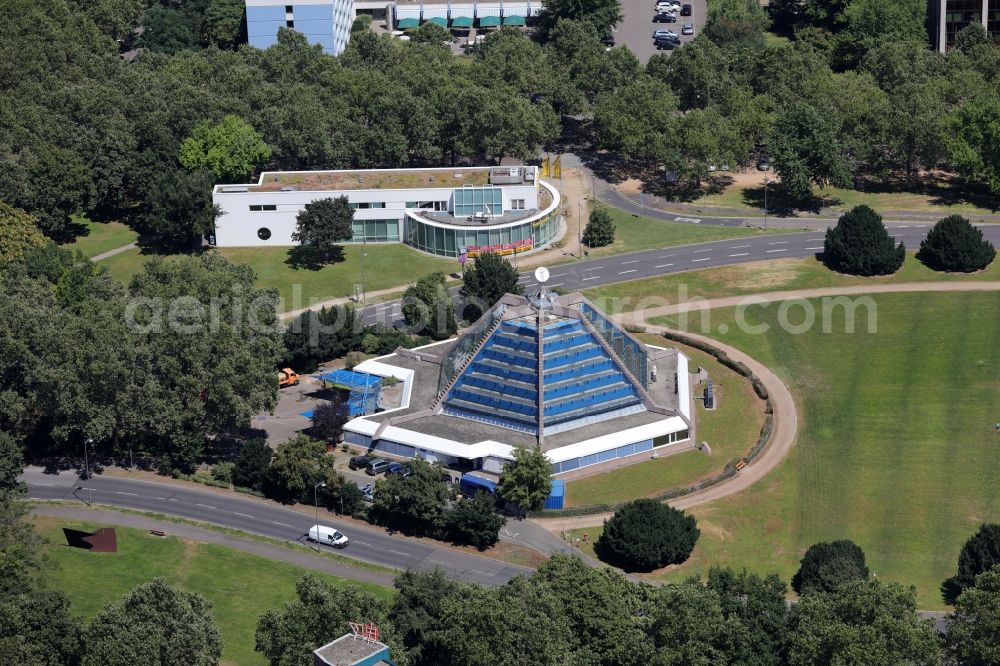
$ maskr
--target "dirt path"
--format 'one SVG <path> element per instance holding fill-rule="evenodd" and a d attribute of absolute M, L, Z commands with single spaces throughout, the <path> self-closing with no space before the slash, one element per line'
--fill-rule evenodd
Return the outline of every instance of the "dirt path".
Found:
<path fill-rule="evenodd" d="M 129 244 L 112 249 L 96 255 L 89 259 L 93 262 L 100 261 L 125 252 L 137 247 L 137 243 L 134 242 Z"/>
<path fill-rule="evenodd" d="M 747 365 L 760 379 L 770 394 L 774 411 L 774 429 L 771 441 L 758 458 L 737 475 L 716 485 L 668 502 L 673 507 L 685 509 L 727 497 L 745 490 L 768 474 L 782 462 L 795 444 L 798 426 L 798 417 L 794 399 L 787 387 L 770 369 L 740 350 L 705 336 L 684 332 L 686 336 L 709 343 L 724 351 L 732 358 Z M 902 283 L 893 285 L 858 285 L 783 291 L 721 298 L 699 301 L 697 307 L 707 309 L 730 307 L 744 303 L 759 303 L 829 296 L 916 292 L 977 292 L 1000 291 L 1000 282 L 985 282 Z M 652 333 L 662 333 L 667 327 L 648 325 L 649 319 L 677 313 L 693 305 L 686 303 L 650 309 L 634 316 L 630 313 L 614 317 L 619 323 L 643 325 Z M 557 534 L 565 530 L 599 525 L 613 514 L 603 513 L 576 517 L 544 519 L 534 519 L 537 523 Z"/>

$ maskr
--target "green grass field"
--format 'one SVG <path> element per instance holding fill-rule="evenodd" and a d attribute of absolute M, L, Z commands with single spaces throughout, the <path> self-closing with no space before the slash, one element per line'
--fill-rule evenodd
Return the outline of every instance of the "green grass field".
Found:
<path fill-rule="evenodd" d="M 404 288 L 422 276 L 435 271 L 450 273 L 461 270 L 457 261 L 427 255 L 401 244 L 372 244 L 364 246 L 344 246 L 345 260 L 325 266 L 318 270 L 306 268 L 294 268 L 287 263 L 289 248 L 227 248 L 215 250 L 233 262 L 247 264 L 258 274 L 257 286 L 277 288 L 282 298 L 281 311 L 296 309 L 326 300 L 351 296 L 354 292 L 354 284 L 361 284 L 361 254 L 365 252 L 365 289 L 369 292 L 399 287 Z M 143 255 L 137 248 L 101 261 L 113 276 L 125 283 L 140 270 L 150 255 Z"/>
<path fill-rule="evenodd" d="M 637 216 L 615 208 L 608 208 L 616 225 L 615 242 L 606 247 L 589 250 L 589 257 L 599 257 L 641 250 L 760 235 L 766 233 L 760 230 L 740 227 L 705 226 L 685 223 L 667 222 L 647 217 Z M 568 248 L 575 249 L 578 241 L 574 238 L 564 238 L 563 245 Z M 779 229 L 765 232 L 771 234 L 795 231 L 791 229 Z"/>
<path fill-rule="evenodd" d="M 797 336 L 780 330 L 775 308 L 749 310 L 748 321 L 772 326 L 767 335 L 753 335 L 737 330 L 731 309 L 713 312 L 713 324 L 728 323 L 730 332 L 718 338 L 743 349 L 776 371 L 796 396 L 801 428 L 796 449 L 776 471 L 744 494 L 695 509 L 703 534 L 691 560 L 665 577 L 675 579 L 702 571 L 715 562 L 790 577 L 806 547 L 818 541 L 849 538 L 865 549 L 871 569 L 879 578 L 916 585 L 921 608 L 942 608 L 939 584 L 955 571 L 960 547 L 983 521 L 1000 521 L 1000 466 L 996 465 L 1000 436 L 992 429 L 999 416 L 994 398 L 1000 389 L 1000 294 L 896 294 L 876 296 L 878 333 L 844 333 L 842 309 L 831 320 L 831 333 L 822 333 L 819 326 Z"/>
<path fill-rule="evenodd" d="M 89 233 L 76 239 L 74 243 L 63 246 L 68 249 L 79 250 L 88 257 L 92 257 L 107 251 L 130 244 L 137 240 L 137 234 L 125 225 L 118 222 L 97 223 L 81 217 L 75 220 L 85 225 Z"/>
<path fill-rule="evenodd" d="M 849 276 L 832 271 L 815 258 L 771 260 L 682 273 L 589 289 L 583 293 L 595 303 L 609 307 L 614 302 L 619 312 L 630 312 L 640 300 L 656 297 L 666 299 L 670 304 L 679 302 L 684 298 L 716 298 L 768 292 L 864 284 L 887 284 L 912 282 L 961 281 L 989 281 L 1000 280 L 1000 261 L 995 261 L 985 270 L 973 274 L 937 272 L 927 267 L 916 259 L 914 253 L 908 253 L 903 266 L 898 272 L 890 276 L 868 277 Z"/>
<path fill-rule="evenodd" d="M 667 457 L 637 463 L 601 474 L 566 482 L 566 506 L 571 507 L 614 502 L 648 496 L 677 487 L 689 485 L 705 478 L 721 472 L 727 462 L 748 452 L 755 442 L 763 419 L 763 404 L 756 396 L 747 380 L 724 366 L 707 354 L 693 348 L 681 347 L 691 359 L 691 370 L 704 366 L 713 382 L 719 399 L 718 409 L 710 411 L 704 410 L 702 401 L 696 401 L 697 440 L 709 442 L 713 454 L 708 456 L 697 450 L 687 451 Z M 646 343 L 664 345 L 668 343 L 662 338 L 646 335 L 641 336 Z"/>
<path fill-rule="evenodd" d="M 157 576 L 165 577 L 172 583 L 201 594 L 212 602 L 214 618 L 225 642 L 223 664 L 266 664 L 262 655 L 254 651 L 256 625 L 260 614 L 294 599 L 296 581 L 310 570 L 220 546 L 194 542 L 171 537 L 163 538 L 151 536 L 142 530 L 117 527 L 118 553 L 94 553 L 66 546 L 61 527 L 88 530 L 95 528 L 96 524 L 45 517 L 35 517 L 36 526 L 49 540 L 46 550 L 55 567 L 49 578 L 50 585 L 67 593 L 72 601 L 74 611 L 84 618 L 90 618 L 105 605 L 120 598 L 132 588 Z M 349 581 L 318 573 L 316 575 L 336 585 L 352 584 L 389 599 L 393 594 L 391 589 L 367 583 Z"/>

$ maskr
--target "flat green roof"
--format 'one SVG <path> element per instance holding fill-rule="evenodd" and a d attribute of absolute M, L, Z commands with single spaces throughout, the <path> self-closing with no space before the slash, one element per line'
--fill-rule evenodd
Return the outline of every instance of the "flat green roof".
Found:
<path fill-rule="evenodd" d="M 501 24 L 501 18 L 498 16 L 486 16 L 479 19 L 479 23 L 480 27 L 499 27 Z"/>
<path fill-rule="evenodd" d="M 503 18 L 503 25 L 518 26 L 525 26 L 525 17 L 521 16 L 508 16 Z"/>
<path fill-rule="evenodd" d="M 471 17 L 463 16 L 459 16 L 457 17 L 453 17 L 451 23 L 451 28 L 471 28 L 473 24 L 473 20 Z"/>
<path fill-rule="evenodd" d="M 414 28 L 418 27 L 419 23 L 416 18 L 404 18 L 398 20 L 396 26 L 399 29 L 407 29 Z"/>
<path fill-rule="evenodd" d="M 446 18 L 441 17 L 432 17 L 428 19 L 423 23 L 433 23 L 442 27 L 447 28 L 448 23 Z"/>

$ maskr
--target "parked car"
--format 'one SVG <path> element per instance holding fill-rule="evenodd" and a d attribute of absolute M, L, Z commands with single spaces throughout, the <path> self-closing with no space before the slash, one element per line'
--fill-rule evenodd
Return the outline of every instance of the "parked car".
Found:
<path fill-rule="evenodd" d="M 694 25 L 690 23 L 682 25 L 682 35 L 694 35 Z"/>
<path fill-rule="evenodd" d="M 361 490 L 365 502 L 373 502 L 373 497 L 374 489 L 373 485 L 369 483 L 362 487 Z"/>
<path fill-rule="evenodd" d="M 333 528 L 320 525 L 315 525 L 310 528 L 308 535 L 308 539 L 315 542 L 339 548 L 345 548 L 349 543 L 349 539 L 344 534 Z"/>
<path fill-rule="evenodd" d="M 384 472 L 385 472 L 392 463 L 388 460 L 380 458 L 375 458 L 368 462 L 365 472 L 371 476 L 375 476 Z"/>
<path fill-rule="evenodd" d="M 675 38 L 679 36 L 673 31 L 668 29 L 662 28 L 658 28 L 653 31 L 652 36 L 654 40 L 664 37 Z"/>
<path fill-rule="evenodd" d="M 611 33 L 606 33 L 601 39 L 602 44 L 608 47 L 615 47 L 615 39 Z"/>
<path fill-rule="evenodd" d="M 412 474 L 412 470 L 409 466 L 399 462 L 391 462 L 385 471 L 386 475 L 399 475 L 404 478 L 406 478 Z"/>
<path fill-rule="evenodd" d="M 369 463 L 372 459 L 372 457 L 365 455 L 351 456 L 348 467 L 352 470 L 357 470 L 366 468 Z"/>
<path fill-rule="evenodd" d="M 681 16 L 692 16 L 692 4 L 682 4 L 680 12 Z"/>
<path fill-rule="evenodd" d="M 757 169 L 760 171 L 768 171 L 770 167 L 769 158 L 763 157 L 757 161 Z"/>
<path fill-rule="evenodd" d="M 665 37 L 654 39 L 654 45 L 657 50 L 673 50 L 681 45 L 679 39 Z"/>
<path fill-rule="evenodd" d="M 654 7 L 659 10 L 662 8 L 666 8 L 670 11 L 676 11 L 680 9 L 681 3 L 677 0 L 656 0 Z"/>
<path fill-rule="evenodd" d="M 677 19 L 675 15 L 671 13 L 665 12 L 657 12 L 653 18 L 653 22 L 658 23 L 675 23 Z"/>

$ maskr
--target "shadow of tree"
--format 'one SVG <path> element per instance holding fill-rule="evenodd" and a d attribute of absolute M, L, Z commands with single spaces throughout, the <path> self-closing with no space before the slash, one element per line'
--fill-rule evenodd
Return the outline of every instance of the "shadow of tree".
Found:
<path fill-rule="evenodd" d="M 675 184 L 668 183 L 665 179 L 651 180 L 643 180 L 641 190 L 644 194 L 663 197 L 670 201 L 685 202 L 692 202 L 707 195 L 720 194 L 735 181 L 731 176 L 724 174 L 714 174 L 697 184 L 687 181 L 681 181 Z"/>
<path fill-rule="evenodd" d="M 319 270 L 328 264 L 341 262 L 345 260 L 344 248 L 338 245 L 322 249 L 304 246 L 299 246 L 289 249 L 285 263 L 295 269 Z"/>
<path fill-rule="evenodd" d="M 812 194 L 804 199 L 791 196 L 780 183 L 768 185 L 767 196 L 767 213 L 779 217 L 796 217 L 798 213 L 804 211 L 818 214 L 824 208 L 838 205 L 842 202 L 836 197 L 824 194 Z M 747 187 L 742 190 L 742 200 L 745 205 L 764 210 L 765 195 L 764 185 L 754 187 Z"/>

